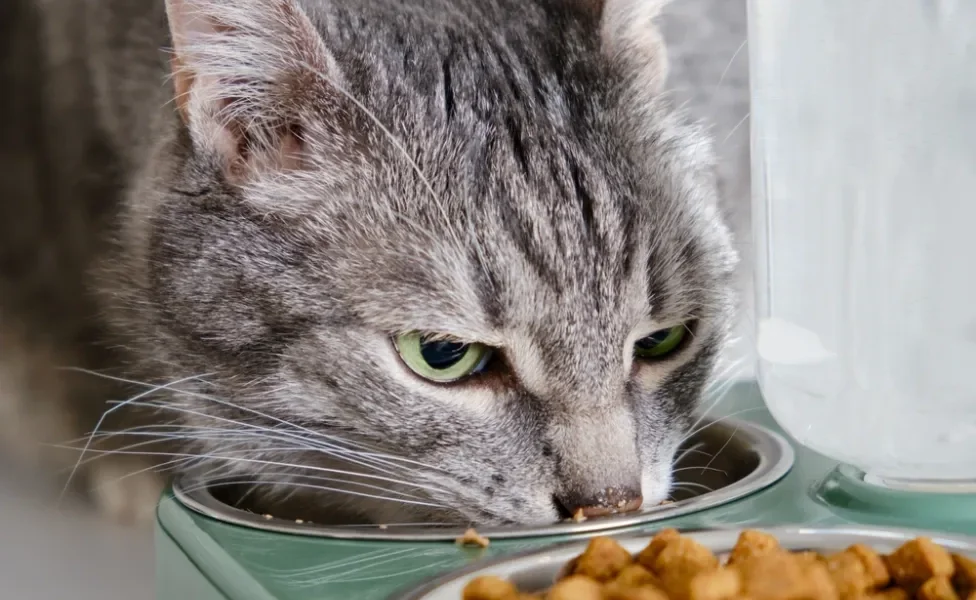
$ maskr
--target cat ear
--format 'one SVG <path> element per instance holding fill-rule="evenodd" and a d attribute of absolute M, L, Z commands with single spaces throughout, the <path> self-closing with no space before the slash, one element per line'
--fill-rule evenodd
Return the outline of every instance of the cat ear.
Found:
<path fill-rule="evenodd" d="M 261 171 L 301 169 L 306 161 L 303 125 L 336 105 L 336 85 L 342 78 L 338 66 L 311 21 L 294 0 L 165 0 L 173 45 L 172 71 L 176 106 L 197 148 L 216 157 L 229 182 L 239 184 Z"/>
<path fill-rule="evenodd" d="M 613 60 L 627 70 L 629 75 L 634 78 L 634 83 L 653 93 L 657 93 L 662 90 L 668 75 L 668 59 L 663 39 L 654 21 L 660 14 L 669 0 L 596 0 L 600 6 L 600 30 L 602 49 Z"/>

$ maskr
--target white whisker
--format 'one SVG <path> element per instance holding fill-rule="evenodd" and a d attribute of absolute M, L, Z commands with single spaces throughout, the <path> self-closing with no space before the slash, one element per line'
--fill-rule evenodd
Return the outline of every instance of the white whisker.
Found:
<path fill-rule="evenodd" d="M 234 484 L 251 486 L 264 485 L 287 486 L 298 488 L 314 489 L 315 490 L 339 493 L 385 501 L 390 501 L 399 503 L 437 508 L 448 508 L 442 505 L 430 502 L 420 501 L 405 499 L 392 498 L 325 486 L 321 486 L 286 480 L 279 481 L 259 480 L 234 480 Z M 207 484 L 200 485 L 185 489 L 186 492 L 192 492 L 207 488 Z"/>
<path fill-rule="evenodd" d="M 698 429 L 687 434 L 682 441 L 686 441 L 707 428 L 714 426 L 726 420 L 737 417 L 739 415 L 751 412 L 765 410 L 765 407 L 754 407 L 752 408 L 740 410 L 724 416 L 704 425 Z"/>
<path fill-rule="evenodd" d="M 732 55 L 728 63 L 722 73 L 716 87 L 721 87 L 727 75 L 730 70 L 736 59 L 744 48 L 748 45 L 748 38 L 741 43 Z"/>
<path fill-rule="evenodd" d="M 195 379 L 200 376 L 193 376 L 180 379 L 162 386 L 153 386 L 149 389 L 137 395 L 106 410 L 98 420 L 92 433 L 81 452 L 78 459 L 67 480 L 59 496 L 59 503 L 62 502 L 71 484 L 79 466 L 86 452 L 90 447 L 96 433 L 109 415 L 113 412 L 135 401 L 169 387 Z M 88 373 L 94 372 L 81 369 L 69 369 L 67 370 L 75 370 Z"/>
<path fill-rule="evenodd" d="M 746 113 L 738 123 L 732 128 L 724 139 L 722 143 L 726 143 L 736 132 L 750 117 L 751 113 Z"/>
<path fill-rule="evenodd" d="M 177 383 L 208 376 L 203 375 L 186 378 L 164 386 L 154 386 L 146 383 L 82 369 L 71 369 L 116 381 L 153 388 L 149 391 L 120 404 L 131 404 L 131 400 L 136 400 L 155 392 L 163 390 L 185 396 L 209 401 L 260 417 L 264 418 L 284 426 L 307 434 L 318 440 L 326 440 L 318 443 L 326 447 L 332 444 L 338 445 L 338 449 L 346 450 L 341 445 L 373 451 L 373 449 L 366 445 L 308 429 L 254 409 L 229 402 L 209 395 L 172 388 Z M 383 459 L 415 465 L 424 469 L 433 470 L 443 470 L 437 467 L 413 460 L 393 455 L 379 454 Z M 182 410 L 186 412 L 206 418 L 216 419 L 225 422 L 252 427 L 263 430 L 268 429 L 259 426 L 217 417 L 196 411 Z M 151 405 L 158 409 L 176 410 L 171 403 Z M 300 437 L 290 433 L 285 433 L 290 437 Z"/>
<path fill-rule="evenodd" d="M 682 482 L 673 488 L 679 490 L 685 489 L 685 491 L 691 491 L 686 488 L 696 488 L 704 490 L 707 492 L 715 491 L 710 487 L 700 483 L 692 482 Z"/>
<path fill-rule="evenodd" d="M 699 442 L 687 448 L 682 450 L 678 456 L 674 459 L 673 463 L 675 466 L 688 457 L 691 453 L 695 453 L 704 454 L 709 456 L 711 455 L 706 452 L 700 449 L 706 445 L 702 442 Z"/>
<path fill-rule="evenodd" d="M 376 475 L 360 473 L 338 469 L 306 465 L 298 465 L 284 462 L 240 457 L 231 455 L 227 456 L 216 453 L 198 454 L 174 452 L 154 451 L 106 450 L 93 449 L 89 451 L 105 455 L 127 455 L 161 457 L 175 457 L 189 459 L 198 459 L 210 461 L 223 461 L 227 463 L 240 463 L 311 471 L 317 473 L 328 473 L 374 480 L 421 489 L 434 493 L 443 493 L 442 489 L 429 485 Z M 300 474 L 301 477 L 312 479 L 313 475 Z M 396 493 L 402 493 L 384 488 L 377 488 Z M 373 487 L 368 484 L 360 484 L 369 487 Z"/>
<path fill-rule="evenodd" d="M 686 467 L 675 469 L 671 472 L 676 473 L 682 471 L 692 470 L 696 470 L 705 471 L 705 470 L 712 471 L 720 473 L 724 475 L 729 475 L 725 470 L 715 468 L 711 468 L 707 466 L 703 467 L 693 466 L 689 466 L 691 467 Z"/>
<path fill-rule="evenodd" d="M 738 426 L 733 431 L 728 440 L 722 446 L 702 469 L 703 470 L 709 468 L 712 463 L 724 450 L 732 440 L 735 436 L 738 431 Z"/>
<path fill-rule="evenodd" d="M 393 557 L 413 554 L 414 548 L 404 548 L 386 549 L 367 552 L 333 562 L 328 562 L 298 569 L 292 569 L 288 571 L 290 578 L 304 578 L 332 571 L 343 571 L 349 567 L 365 563 L 372 564 L 373 561 L 381 561 Z M 367 525 L 367 527 L 375 527 L 375 525 Z"/>
<path fill-rule="evenodd" d="M 226 423 L 247 428 L 256 432 L 260 432 L 266 435 L 270 432 L 278 435 L 257 436 L 261 439 L 279 439 L 283 438 L 299 441 L 312 442 L 306 437 L 243 422 L 233 420 L 177 406 L 170 403 L 160 404 L 139 402 L 132 405 L 150 407 L 162 410 L 169 410 Z M 309 451 L 317 451 L 333 457 L 340 458 L 354 464 L 365 467 L 390 475 L 395 475 L 391 471 L 378 467 L 369 460 L 361 460 L 361 452 L 318 442 L 312 444 Z M 417 469 L 403 468 L 410 473 L 417 473 Z M 405 461 L 412 463 L 416 461 Z"/>

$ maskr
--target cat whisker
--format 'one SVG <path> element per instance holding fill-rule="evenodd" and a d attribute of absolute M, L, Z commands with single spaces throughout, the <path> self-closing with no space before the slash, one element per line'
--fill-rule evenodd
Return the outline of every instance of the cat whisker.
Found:
<path fill-rule="evenodd" d="M 160 404 L 145 402 L 141 402 L 132 405 L 155 408 L 161 410 L 168 410 L 238 426 L 243 426 L 254 432 L 259 439 L 269 440 L 286 438 L 290 440 L 308 442 L 310 451 L 320 452 L 329 456 L 342 459 L 352 463 L 391 475 L 396 474 L 378 465 L 399 469 L 411 473 L 419 472 L 418 469 L 407 467 L 374 457 L 377 453 L 365 453 L 361 451 L 325 444 L 300 435 L 216 416 L 177 406 L 171 403 Z M 399 457 L 381 454 L 382 458 L 399 459 Z M 404 459 L 406 463 L 414 464 L 417 462 Z"/>
<path fill-rule="evenodd" d="M 59 496 L 59 503 L 62 502 L 68 490 L 78 469 L 80 463 L 83 459 L 86 451 L 90 448 L 94 435 L 100 428 L 106 419 L 111 413 L 127 404 L 138 400 L 166 388 L 190 381 L 199 376 L 193 376 L 180 379 L 161 386 L 154 386 L 122 403 L 108 409 L 104 412 L 96 423 L 92 433 L 80 454 L 77 462 L 69 475 L 65 484 Z M 82 369 L 76 369 L 83 372 L 96 373 Z"/>
<path fill-rule="evenodd" d="M 61 442 L 66 444 L 68 443 L 84 441 L 91 435 L 104 439 L 129 435 L 145 435 L 152 434 L 162 437 L 171 437 L 175 439 L 183 439 L 189 437 L 197 439 L 211 434 L 210 438 L 218 438 L 230 435 L 252 434 L 251 430 L 238 430 L 227 428 L 217 428 L 198 426 L 174 424 L 160 424 L 156 425 L 149 425 L 135 426 L 127 429 L 115 431 L 101 431 L 87 434 L 81 437 Z M 186 431 L 187 435 L 178 435 L 182 431 Z"/>
<path fill-rule="evenodd" d="M 704 467 L 702 467 L 702 471 L 710 467 L 710 466 L 718 456 L 722 453 L 732 440 L 735 436 L 738 431 L 738 426 L 733 431 L 728 440 L 719 449 Z"/>
<path fill-rule="evenodd" d="M 707 411 L 701 415 L 703 417 L 719 403 L 726 398 L 727 394 L 738 382 L 734 377 L 729 375 L 743 367 L 744 361 L 737 360 L 725 366 L 706 386 L 702 396 L 705 398 L 714 398 L 713 403 Z"/>
<path fill-rule="evenodd" d="M 734 379 L 729 379 L 725 381 L 716 383 L 703 395 L 714 399 L 707 409 L 700 414 L 698 420 L 688 430 L 692 430 L 704 420 L 708 417 L 711 412 L 727 398 L 729 393 L 737 383 Z"/>
<path fill-rule="evenodd" d="M 130 451 L 140 448 L 149 447 L 159 443 L 160 439 L 153 436 L 153 439 L 146 440 L 125 445 L 118 448 L 104 449 L 89 449 L 89 454 L 95 454 L 84 459 L 81 464 L 85 465 L 105 456 L 118 453 L 122 451 Z M 244 445 L 242 444 L 227 444 L 228 441 L 232 441 L 236 438 L 198 438 L 194 436 L 186 436 L 186 440 L 209 439 L 213 441 L 222 441 L 222 450 Z M 303 447 L 273 447 L 275 451 L 307 451 L 310 449 Z M 241 452 L 266 452 L 268 448 L 246 448 Z M 65 445 L 50 445 L 56 448 L 68 450 L 76 450 L 76 447 Z M 166 440 L 173 439 L 167 436 Z"/>
<path fill-rule="evenodd" d="M 226 464 L 237 463 L 278 467 L 290 469 L 356 477 L 373 480 L 420 489 L 434 493 L 445 493 L 441 488 L 416 482 L 411 482 L 390 477 L 332 468 L 307 465 L 302 465 L 284 462 L 241 457 L 233 455 L 225 455 L 218 453 L 196 454 L 179 452 L 120 450 L 107 450 L 93 449 L 89 452 L 96 452 L 103 455 L 126 455 L 196 459 L 211 461 L 221 461 Z M 268 449 L 251 449 L 250 452 L 262 452 Z M 73 449 L 69 447 L 59 446 L 63 449 Z M 302 472 L 301 477 L 307 476 Z M 275 448 L 276 452 L 282 449 Z M 238 453 L 243 451 L 234 451 Z"/>
<path fill-rule="evenodd" d="M 172 383 L 161 386 L 83 369 L 75 368 L 67 368 L 73 370 L 114 381 L 151 388 L 150 392 L 140 394 L 130 400 L 143 398 L 153 393 L 164 391 L 181 395 L 213 402 L 238 410 L 249 413 L 304 432 L 317 437 L 321 437 L 335 443 L 343 443 L 350 446 L 361 445 L 351 441 L 313 431 L 248 407 L 238 405 L 226 400 L 220 399 L 210 395 L 171 387 L 179 383 L 200 379 L 208 375 L 200 375 L 184 378 Z M 130 401 L 121 401 L 114 404 L 126 404 Z"/>
<path fill-rule="evenodd" d="M 704 425 L 698 429 L 691 432 L 686 435 L 682 442 L 688 441 L 692 437 L 708 428 L 718 424 L 726 420 L 737 417 L 737 416 L 751 412 L 765 410 L 765 407 L 754 407 L 752 408 L 744 409 L 731 413 Z"/>
<path fill-rule="evenodd" d="M 736 369 L 740 369 L 746 366 L 750 359 L 748 356 L 743 356 L 727 362 L 723 369 L 717 371 L 710 376 L 709 388 L 714 385 L 726 383 L 734 380 L 731 373 Z M 730 343 L 738 343 L 738 338 L 734 338 L 727 340 Z"/>
<path fill-rule="evenodd" d="M 386 487 L 335 477 L 319 475 L 301 475 L 300 479 L 304 481 L 324 482 L 350 485 L 379 492 L 396 495 L 399 498 L 389 498 L 390 500 L 405 499 L 428 502 L 429 498 Z M 232 483 L 240 483 L 235 478 Z"/>
<path fill-rule="evenodd" d="M 352 573 L 366 570 L 365 566 L 360 568 L 330 576 L 321 577 L 304 581 L 299 580 L 291 575 L 289 571 L 284 571 L 278 576 L 283 580 L 288 581 L 288 585 L 295 589 L 306 589 L 315 588 L 337 584 L 349 584 L 353 583 L 364 584 L 397 578 L 421 572 L 430 569 L 443 569 L 450 568 L 454 563 L 454 559 L 448 559 L 436 561 L 421 567 L 408 562 L 408 567 L 396 570 L 385 570 L 379 575 L 349 577 Z"/>
<path fill-rule="evenodd" d="M 693 491 L 687 488 L 691 488 L 703 490 L 706 492 L 711 492 L 715 490 L 707 485 L 695 482 L 689 482 L 685 481 L 678 484 L 674 486 L 673 490 L 678 490 Z"/>
<path fill-rule="evenodd" d="M 78 368 L 68 368 L 81 372 L 128 384 L 150 387 L 149 390 L 120 403 L 107 411 L 100 420 L 95 429 L 97 431 L 107 414 L 123 405 L 133 405 L 134 401 L 160 391 L 168 392 L 209 401 L 276 422 L 281 425 L 303 432 L 313 437 L 325 440 L 324 445 L 334 444 L 373 450 L 364 444 L 317 432 L 245 406 L 241 406 L 209 395 L 178 389 L 171 387 L 180 383 L 208 376 L 200 375 L 181 379 L 164 386 L 155 386 L 146 383 Z M 413 460 L 393 455 L 376 453 L 384 460 L 391 460 L 415 465 L 423 469 L 434 470 L 442 470 L 437 467 Z M 184 411 L 201 417 L 216 419 L 226 422 L 238 424 L 238 422 L 184 409 Z M 151 405 L 158 409 L 176 410 L 171 403 Z M 251 427 L 265 429 L 255 425 Z M 288 433 L 291 438 L 294 434 Z"/>
<path fill-rule="evenodd" d="M 408 556 L 415 551 L 410 547 L 390 550 L 379 550 L 367 552 L 333 562 L 324 563 L 298 569 L 290 569 L 286 572 L 289 579 L 298 578 L 305 578 L 330 572 L 344 572 L 351 567 L 362 564 L 375 565 L 389 563 L 391 558 Z M 359 525 L 359 527 L 375 528 L 375 525 Z"/>
<path fill-rule="evenodd" d="M 192 462 L 191 458 L 179 458 L 159 464 L 131 471 L 112 480 L 101 482 L 92 489 L 100 489 L 132 477 L 148 472 L 155 472 L 159 473 L 174 469 Z M 115 454 L 115 452 L 107 452 L 104 454 Z"/>
<path fill-rule="evenodd" d="M 300 489 L 310 489 L 327 492 L 332 492 L 384 501 L 443 509 L 450 507 L 431 502 L 389 497 L 343 489 L 304 483 L 285 479 L 278 481 L 266 480 L 235 480 L 234 483 L 239 485 L 256 486 L 264 485 L 285 486 Z M 190 493 L 208 488 L 206 484 L 188 487 L 183 491 Z"/>
<path fill-rule="evenodd" d="M 183 426 L 163 425 L 161 426 L 144 426 L 118 432 L 103 432 L 94 434 L 105 438 L 116 436 L 147 437 L 151 439 L 127 446 L 128 449 L 147 446 L 168 440 L 187 440 L 191 441 L 207 439 L 221 442 L 226 449 L 227 443 L 235 440 L 244 441 L 254 440 L 264 442 L 290 443 L 305 442 L 298 446 L 275 447 L 275 451 L 302 451 L 323 452 L 331 456 L 395 477 L 398 473 L 377 467 L 367 461 L 355 460 L 362 453 L 346 450 L 325 449 L 312 444 L 300 436 L 269 435 L 265 430 L 257 431 L 250 429 L 210 428 L 195 426 Z M 82 461 L 82 465 L 100 457 L 96 457 Z M 78 449 L 70 446 L 60 446 L 69 449 Z M 407 473 L 414 473 L 415 469 L 408 469 Z M 250 451 L 261 452 L 259 448 Z M 244 424 L 246 428 L 252 426 Z"/>
<path fill-rule="evenodd" d="M 751 115 L 751 112 L 747 112 L 742 118 L 729 132 L 722 142 L 723 144 L 727 142 L 745 122 L 747 122 Z"/>
<path fill-rule="evenodd" d="M 453 522 L 444 522 L 415 522 L 383 523 L 379 525 L 375 524 L 340 524 L 332 525 L 332 527 L 353 529 L 360 528 L 370 528 L 375 529 L 381 525 L 383 529 L 402 527 L 457 527 L 459 523 Z"/>
<path fill-rule="evenodd" d="M 704 443 L 700 442 L 693 445 L 688 448 L 682 450 L 680 454 L 674 459 L 673 463 L 675 466 L 685 459 L 692 453 L 698 453 L 703 454 L 710 455 L 699 448 L 704 447 Z"/>
<path fill-rule="evenodd" d="M 707 417 L 710 412 L 724 399 L 724 395 L 717 395 L 716 399 L 712 403 L 706 410 L 699 415 L 699 416 L 689 428 L 689 432 L 684 435 L 681 441 L 683 443 L 700 431 L 698 427 Z"/>
<path fill-rule="evenodd" d="M 745 39 L 738 47 L 734 52 L 731 57 L 728 63 L 722 73 L 716 86 L 717 87 L 721 87 L 727 75 L 735 61 L 743 49 L 747 47 L 748 43 L 748 39 Z"/>
<path fill-rule="evenodd" d="M 742 372 L 745 368 L 747 364 L 747 359 L 741 358 L 726 362 L 712 377 L 706 386 L 704 395 L 709 396 L 724 396 L 727 389 L 733 386 L 737 383 L 736 374 Z"/>
<path fill-rule="evenodd" d="M 712 471 L 720 473 L 724 475 L 728 475 L 727 471 L 715 468 L 707 467 L 692 466 L 675 469 L 673 469 L 673 473 L 690 470 L 697 470 L 706 471 L 704 470 Z"/>
<path fill-rule="evenodd" d="M 745 362 L 747 358 L 740 358 L 732 362 L 720 372 L 712 376 L 712 383 L 706 386 L 706 391 L 704 395 L 709 396 L 714 395 L 715 399 L 707 409 L 699 415 L 698 419 L 689 427 L 689 433 L 684 435 L 683 442 L 700 431 L 696 429 L 714 408 L 723 400 L 727 397 L 727 393 L 737 381 L 731 378 L 727 378 L 727 374 L 733 370 L 741 367 Z M 713 385 L 718 386 L 718 389 L 708 389 Z"/>

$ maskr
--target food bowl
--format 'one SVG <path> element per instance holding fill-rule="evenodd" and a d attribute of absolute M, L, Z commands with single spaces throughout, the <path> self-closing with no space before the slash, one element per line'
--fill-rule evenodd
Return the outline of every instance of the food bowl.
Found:
<path fill-rule="evenodd" d="M 553 584 L 567 563 L 583 552 L 588 541 L 582 540 L 541 548 L 491 561 L 480 562 L 463 569 L 437 577 L 407 592 L 393 595 L 390 600 L 461 600 L 464 586 L 477 576 L 491 575 L 510 580 L 522 590 L 529 592 L 542 591 Z M 784 549 L 795 551 L 836 552 L 856 543 L 863 543 L 880 552 L 889 553 L 902 544 L 920 536 L 928 537 L 951 552 L 976 557 L 976 537 L 957 536 L 916 530 L 858 527 L 820 528 L 782 527 L 762 529 L 777 538 Z M 682 533 L 707 547 L 723 561 L 736 543 L 741 530 L 737 529 L 684 531 Z M 632 535 L 616 539 L 626 549 L 635 555 L 648 545 L 651 535 Z"/>
<path fill-rule="evenodd" d="M 651 507 L 636 513 L 534 527 L 478 528 L 492 541 L 487 548 L 457 546 L 453 540 L 464 531 L 462 526 L 429 528 L 365 525 L 333 527 L 262 517 L 228 496 L 224 483 L 186 478 L 162 498 L 157 514 L 156 597 L 162 600 L 385 600 L 419 583 L 478 563 L 543 548 L 553 551 L 554 544 L 586 540 L 595 535 L 648 537 L 663 527 L 691 530 L 796 527 L 811 533 L 827 527 L 890 527 L 891 543 L 904 539 L 902 527 L 976 536 L 976 514 L 963 497 L 901 492 L 884 495 L 883 502 L 863 492 L 864 485 L 848 477 L 839 477 L 838 464 L 784 436 L 764 406 L 755 382 L 741 382 L 731 386 L 709 415 L 715 418 L 690 444 L 704 443 L 684 459 L 679 467 L 698 466 L 675 473 L 686 484 L 670 506 Z M 719 456 L 710 465 L 707 453 Z"/>
<path fill-rule="evenodd" d="M 770 486 L 787 474 L 794 462 L 794 450 L 782 436 L 765 427 L 744 420 L 724 419 L 707 422 L 679 451 L 674 492 L 670 503 L 644 508 L 638 511 L 588 519 L 580 522 L 572 520 L 536 526 L 501 526 L 478 528 L 479 533 L 491 539 L 503 539 L 588 534 L 654 523 L 731 502 Z M 332 526 L 275 518 L 247 510 L 246 505 L 233 503 L 233 490 L 238 484 L 232 479 L 205 480 L 191 475 L 177 480 L 173 489 L 176 498 L 192 510 L 215 519 L 260 530 L 329 538 L 398 541 L 452 541 L 463 534 L 469 524 L 409 526 L 372 524 Z"/>

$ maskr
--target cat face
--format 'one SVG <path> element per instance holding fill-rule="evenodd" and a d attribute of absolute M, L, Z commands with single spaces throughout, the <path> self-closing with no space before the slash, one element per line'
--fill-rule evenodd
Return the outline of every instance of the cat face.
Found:
<path fill-rule="evenodd" d="M 707 150 L 702 131 L 679 120 L 660 95 L 664 56 L 649 21 L 657 9 L 637 0 L 597 2 L 417 2 L 412 11 L 397 4 L 250 0 L 230 5 L 206 0 L 171 0 L 168 7 L 175 42 L 179 123 L 162 142 L 138 192 L 128 234 L 133 260 L 145 270 L 137 301 L 149 350 L 174 379 L 204 373 L 190 394 L 174 395 L 201 452 L 211 456 L 205 468 L 261 482 L 255 490 L 270 502 L 281 497 L 377 521 L 547 522 L 585 507 L 594 514 L 658 502 L 668 495 L 674 456 L 725 336 L 731 309 L 730 275 L 735 261 L 727 230 L 718 218 Z"/>

